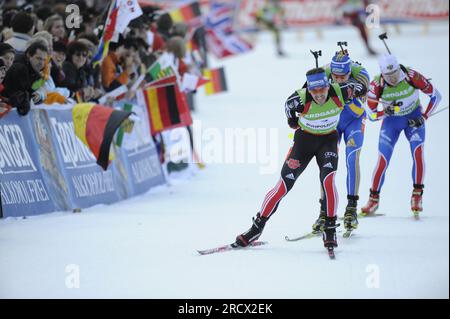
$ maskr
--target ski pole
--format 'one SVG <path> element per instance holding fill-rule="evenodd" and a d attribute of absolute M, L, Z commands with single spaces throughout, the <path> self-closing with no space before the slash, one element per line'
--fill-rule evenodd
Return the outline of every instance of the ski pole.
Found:
<path fill-rule="evenodd" d="M 379 35 L 379 39 L 382 40 L 389 54 L 391 54 L 391 52 L 385 40 L 388 39 L 386 31 L 385 33 Z"/>
<path fill-rule="evenodd" d="M 449 106 L 447 106 L 443 108 L 438 111 L 433 112 L 428 118 L 429 118 L 448 109 L 449 109 Z"/>

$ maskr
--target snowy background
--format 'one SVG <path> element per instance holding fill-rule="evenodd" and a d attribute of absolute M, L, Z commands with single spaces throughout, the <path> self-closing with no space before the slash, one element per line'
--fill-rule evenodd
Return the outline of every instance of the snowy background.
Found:
<path fill-rule="evenodd" d="M 449 134 L 448 110 L 427 121 L 426 170 L 424 209 L 420 221 L 415 221 L 410 211 L 412 161 L 408 144 L 403 134 L 396 147 L 381 195 L 380 212 L 387 216 L 360 220 L 360 227 L 350 239 L 339 238 L 336 261 L 329 260 L 320 238 L 291 243 L 284 241 L 284 235 L 296 236 L 308 232 L 318 215 L 320 194 L 318 179 L 318 169 L 313 160 L 268 224 L 261 239 L 269 241 L 268 246 L 201 257 L 195 251 L 233 242 L 236 235 L 248 229 L 266 194 L 277 182 L 282 163 L 291 143 L 283 105 L 286 98 L 303 84 L 305 72 L 314 65 L 308 49 L 323 50 L 322 64 L 328 63 L 337 48 L 336 41 L 348 41 L 351 58 L 364 64 L 372 77 L 378 73 L 377 60 L 367 55 L 356 29 L 337 27 L 325 29 L 323 39 L 317 39 L 315 32 L 305 32 L 301 38 L 297 32 L 284 33 L 284 45 L 289 57 L 282 59 L 276 58 L 272 35 L 261 33 L 255 52 L 221 62 L 212 61 L 213 66 L 226 65 L 230 93 L 206 98 L 202 91 L 198 95 L 198 110 L 194 117 L 201 120 L 203 128 L 213 128 L 223 131 L 227 128 L 277 128 L 278 134 L 273 148 L 276 165 L 274 174 L 261 174 L 261 163 L 231 164 L 224 163 L 208 164 L 205 170 L 193 168 L 171 184 L 151 191 L 146 195 L 109 206 L 101 206 L 84 210 L 81 214 L 57 213 L 24 219 L 0 219 L 0 298 L 311 298 L 449 298 Z M 448 24 L 432 24 L 427 36 L 420 25 L 402 25 L 400 34 L 391 31 L 388 43 L 401 62 L 431 78 L 444 97 L 440 107 L 448 106 L 449 33 Z M 368 122 L 364 147 L 361 156 L 362 175 L 359 208 L 366 203 L 373 170 L 376 164 L 379 123 Z M 346 203 L 344 151 L 343 143 L 337 181 L 340 198 L 339 215 L 343 214 Z M 384 52 L 384 45 L 374 37 L 381 31 L 375 30 L 372 34 L 372 43 L 379 52 Z M 429 100 L 423 96 L 424 105 Z"/>

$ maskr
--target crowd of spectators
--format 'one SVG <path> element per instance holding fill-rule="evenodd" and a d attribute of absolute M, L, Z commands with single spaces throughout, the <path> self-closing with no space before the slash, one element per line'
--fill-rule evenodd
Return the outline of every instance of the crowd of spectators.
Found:
<path fill-rule="evenodd" d="M 81 102 L 97 102 L 100 97 L 122 85 L 131 88 L 136 80 L 155 62 L 162 53 L 169 52 L 180 76 L 187 72 L 199 73 L 199 64 L 204 63 L 197 53 L 193 59 L 193 53 L 186 48 L 192 36 L 186 24 L 174 24 L 169 14 L 154 6 L 143 7 L 144 14 L 130 23 L 126 31 L 110 44 L 108 54 L 99 65 L 92 60 L 99 50 L 100 41 L 107 16 L 110 1 L 61 1 L 1 1 L 0 50 L 0 116 L 5 110 L 14 109 L 21 115 L 26 115 L 33 106 L 39 104 L 65 103 L 70 101 Z M 79 8 L 79 23 L 74 23 L 73 12 L 67 7 L 74 4 Z"/>

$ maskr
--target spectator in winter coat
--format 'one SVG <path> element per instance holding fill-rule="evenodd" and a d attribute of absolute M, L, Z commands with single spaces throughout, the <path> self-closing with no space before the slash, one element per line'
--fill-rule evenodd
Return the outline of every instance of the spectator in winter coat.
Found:
<path fill-rule="evenodd" d="M 31 45 L 25 52 L 23 56 L 13 64 L 6 74 L 4 81 L 5 89 L 3 93 L 5 97 L 9 98 L 11 107 L 15 107 L 20 115 L 26 115 L 30 109 L 30 99 L 32 99 L 35 104 L 42 102 L 44 98 L 37 92 L 45 83 L 45 76 L 43 72 L 48 56 L 48 50 L 46 46 L 41 43 L 37 42 Z"/>
<path fill-rule="evenodd" d="M 88 101 L 92 98 L 93 92 L 93 87 L 88 85 L 88 81 L 85 68 L 87 61 L 89 50 L 86 45 L 79 41 L 74 41 L 69 44 L 67 48 L 67 58 L 63 65 L 63 71 L 65 75 L 65 78 L 63 82 L 63 86 L 68 88 L 71 92 L 71 96 L 74 97 L 80 98 L 84 101 Z"/>

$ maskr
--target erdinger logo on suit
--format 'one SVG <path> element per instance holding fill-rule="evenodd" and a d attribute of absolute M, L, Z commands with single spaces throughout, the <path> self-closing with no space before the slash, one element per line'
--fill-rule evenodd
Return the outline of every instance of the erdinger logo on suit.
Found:
<path fill-rule="evenodd" d="M 36 172 L 37 170 L 27 149 L 23 133 L 21 129 L 18 125 L 0 125 L 0 175 L 12 171 L 15 173 Z"/>
<path fill-rule="evenodd" d="M 290 169 L 294 170 L 300 167 L 301 164 L 300 164 L 299 160 L 294 159 L 290 159 L 286 161 L 286 163 Z"/>

